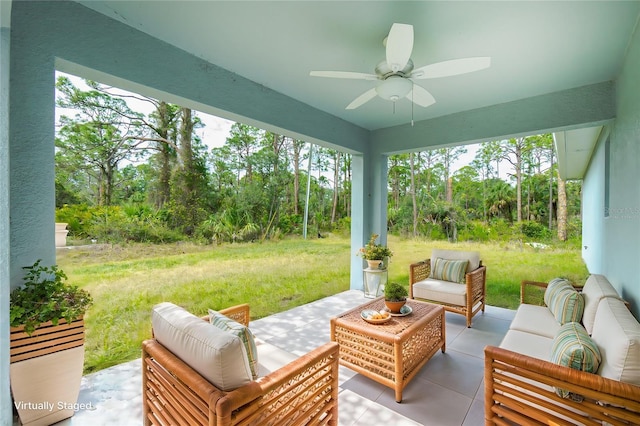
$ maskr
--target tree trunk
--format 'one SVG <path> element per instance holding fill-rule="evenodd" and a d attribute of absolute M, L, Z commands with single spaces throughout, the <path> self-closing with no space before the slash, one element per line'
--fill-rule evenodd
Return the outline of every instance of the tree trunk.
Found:
<path fill-rule="evenodd" d="M 182 166 L 187 174 L 193 173 L 193 157 L 192 140 L 193 126 L 192 113 L 191 109 L 186 108 L 182 108 L 182 117 L 180 131 L 180 155 Z"/>
<path fill-rule="evenodd" d="M 412 200 L 412 205 L 413 211 L 412 215 L 413 227 L 413 236 L 415 237 L 417 236 L 418 220 L 418 213 L 416 192 L 415 175 L 415 168 L 414 155 L 413 151 L 410 155 L 410 182 L 411 188 L 410 188 Z"/>
<path fill-rule="evenodd" d="M 446 183 L 446 202 L 450 204 L 453 204 L 453 197 L 452 178 L 448 176 Z"/>
<path fill-rule="evenodd" d="M 557 230 L 558 239 L 561 241 L 567 241 L 567 203 L 566 188 L 565 181 L 558 176 L 557 185 L 558 189 L 558 193 Z"/>
<path fill-rule="evenodd" d="M 293 156 L 294 178 L 294 195 L 293 193 L 294 200 L 293 202 L 294 206 L 293 211 L 296 216 L 299 212 L 299 202 L 300 180 L 300 157 L 301 145 L 294 139 L 292 143 L 293 147 Z"/>
<path fill-rule="evenodd" d="M 549 201 L 548 210 L 549 214 L 548 225 L 549 230 L 551 231 L 553 226 L 553 176 L 554 154 L 553 145 L 551 145 L 550 159 L 549 178 Z M 565 209 L 566 207 L 566 190 L 565 192 Z M 563 184 L 564 186 L 564 181 Z"/>
<path fill-rule="evenodd" d="M 516 148 L 516 176 L 517 188 L 516 186 L 517 194 L 517 221 L 518 223 L 522 222 L 522 143 L 519 139 Z"/>
<path fill-rule="evenodd" d="M 156 201 L 156 207 L 162 208 L 170 199 L 171 156 L 171 151 L 169 145 L 161 142 L 159 147 L 160 157 L 160 168 L 158 194 Z M 160 102 L 157 107 L 158 119 L 159 124 L 157 132 L 160 137 L 167 140 L 169 139 L 169 130 L 172 120 L 169 114 L 168 106 L 166 102 Z"/>
<path fill-rule="evenodd" d="M 336 151 L 334 154 L 334 190 L 332 207 L 331 220 L 332 226 L 335 222 L 339 197 L 340 163 L 340 152 Z"/>

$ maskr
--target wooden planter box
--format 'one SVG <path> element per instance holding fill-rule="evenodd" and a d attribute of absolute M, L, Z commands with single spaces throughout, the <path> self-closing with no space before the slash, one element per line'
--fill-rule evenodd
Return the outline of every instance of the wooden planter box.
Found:
<path fill-rule="evenodd" d="M 11 327 L 10 332 L 10 379 L 13 400 L 22 424 L 27 425 L 49 425 L 70 417 L 74 414 L 81 383 L 84 359 L 84 320 L 79 318 L 69 324 L 63 319 L 55 326 L 49 322 L 38 327 L 30 337 L 24 331 L 24 327 Z"/>

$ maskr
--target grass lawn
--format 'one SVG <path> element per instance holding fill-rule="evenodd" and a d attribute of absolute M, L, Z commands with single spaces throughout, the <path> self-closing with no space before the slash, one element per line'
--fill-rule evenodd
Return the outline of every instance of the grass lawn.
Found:
<path fill-rule="evenodd" d="M 193 244 L 110 246 L 96 246 L 57 251 L 57 263 L 69 278 L 68 282 L 84 288 L 91 292 L 95 302 L 85 317 L 87 328 L 85 352 L 85 374 L 140 357 L 140 341 L 151 337 L 150 314 L 153 305 L 163 301 L 173 302 L 198 315 L 205 315 L 208 308 L 219 309 L 241 303 L 250 303 L 253 318 L 257 319 L 349 289 L 350 247 L 348 238 L 330 236 L 319 240 L 288 239 L 276 242 L 199 246 Z M 536 250 L 525 245 L 457 243 L 410 240 L 390 237 L 389 245 L 394 253 L 389 266 L 389 279 L 408 285 L 408 264 L 428 258 L 433 247 L 480 251 L 483 262 L 487 267 L 487 300 L 490 305 L 515 308 L 519 301 L 519 286 L 522 279 L 548 281 L 555 276 L 563 276 L 582 284 L 588 275 L 578 249 L 562 248 Z"/>

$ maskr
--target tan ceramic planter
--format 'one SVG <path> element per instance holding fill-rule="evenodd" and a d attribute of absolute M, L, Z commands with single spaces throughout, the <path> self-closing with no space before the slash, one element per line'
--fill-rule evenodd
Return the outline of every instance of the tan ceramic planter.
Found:
<path fill-rule="evenodd" d="M 52 424 L 73 416 L 77 402 L 82 377 L 84 357 L 84 323 L 81 317 L 69 324 L 62 319 L 56 327 L 49 323 L 42 324 L 30 337 L 23 331 L 23 327 L 11 327 L 11 354 L 10 377 L 13 401 L 19 415 L 21 424 L 33 426 Z"/>

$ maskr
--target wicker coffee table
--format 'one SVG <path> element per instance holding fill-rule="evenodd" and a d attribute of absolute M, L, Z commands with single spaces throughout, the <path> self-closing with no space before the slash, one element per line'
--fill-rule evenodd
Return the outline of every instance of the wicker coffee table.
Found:
<path fill-rule="evenodd" d="M 383 324 L 370 324 L 361 317 L 361 312 L 366 309 L 384 309 L 384 299 L 380 297 L 331 319 L 331 340 L 340 343 L 340 364 L 395 390 L 396 401 L 401 403 L 403 389 L 417 373 L 424 364 L 440 349 L 445 353 L 445 323 L 444 310 L 442 306 L 407 299 L 407 305 L 412 308 L 412 313 L 402 317 L 395 317 Z"/>

